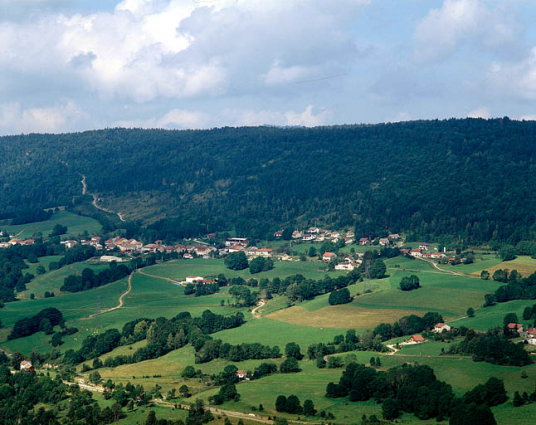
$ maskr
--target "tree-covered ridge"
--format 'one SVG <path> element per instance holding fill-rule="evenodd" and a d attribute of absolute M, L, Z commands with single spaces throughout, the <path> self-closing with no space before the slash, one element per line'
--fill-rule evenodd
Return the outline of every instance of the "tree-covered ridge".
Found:
<path fill-rule="evenodd" d="M 68 205 L 81 194 L 80 173 L 86 175 L 90 190 L 110 198 L 147 194 L 162 201 L 161 213 L 179 220 L 162 220 L 151 229 L 159 235 L 186 236 L 190 233 L 235 228 L 243 235 L 264 237 L 283 223 L 306 223 L 316 219 L 342 226 L 356 226 L 357 233 L 364 235 L 381 234 L 386 231 L 408 231 L 420 238 L 459 235 L 468 242 L 496 240 L 514 242 L 535 237 L 536 173 L 534 162 L 536 123 L 512 121 L 506 118 L 491 120 L 472 119 L 437 121 L 423 121 L 365 126 L 345 126 L 313 128 L 226 128 L 202 131 L 135 130 L 115 129 L 60 135 L 34 135 L 0 138 L 0 199 L 0 217 L 7 217 L 27 208 Z"/>

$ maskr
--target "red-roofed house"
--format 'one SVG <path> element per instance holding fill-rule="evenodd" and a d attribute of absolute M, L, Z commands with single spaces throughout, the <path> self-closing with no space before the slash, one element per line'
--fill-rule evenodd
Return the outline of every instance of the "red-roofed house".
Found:
<path fill-rule="evenodd" d="M 409 340 L 410 343 L 421 343 L 425 342 L 425 340 L 422 335 L 416 334 L 417 335 L 412 335 Z"/>
<path fill-rule="evenodd" d="M 529 327 L 526 332 L 525 339 L 525 340 L 528 344 L 535 345 L 536 345 L 536 328 Z"/>
<path fill-rule="evenodd" d="M 335 253 L 331 252 L 325 252 L 322 257 L 322 260 L 325 261 L 329 262 L 335 260 L 337 257 Z"/>
<path fill-rule="evenodd" d="M 434 326 L 433 332 L 436 333 L 449 332 L 451 329 L 452 328 L 448 325 L 444 323 L 439 323 Z"/>
<path fill-rule="evenodd" d="M 359 241 L 359 245 L 363 245 L 361 246 L 367 245 L 367 244 L 369 240 L 369 238 L 360 238 Z"/>
<path fill-rule="evenodd" d="M 523 332 L 523 325 L 519 323 L 509 323 L 507 326 L 508 330 L 514 332 L 512 331 L 519 332 L 517 333 Z"/>

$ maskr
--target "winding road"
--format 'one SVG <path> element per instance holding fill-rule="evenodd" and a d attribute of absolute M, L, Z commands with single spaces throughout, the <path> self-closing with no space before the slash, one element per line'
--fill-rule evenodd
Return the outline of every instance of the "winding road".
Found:
<path fill-rule="evenodd" d="M 91 195 L 93 199 L 92 204 L 94 207 L 104 212 L 111 214 L 117 215 L 122 223 L 126 221 L 123 216 L 123 213 L 119 212 L 115 212 L 99 205 L 97 201 L 98 201 L 98 196 L 89 192 L 88 193 L 87 187 L 86 176 L 82 174 L 79 174 L 83 177 L 82 178 L 81 182 L 83 187 L 82 191 L 82 195 L 86 195 L 87 194 Z"/>
<path fill-rule="evenodd" d="M 92 314 L 86 318 L 84 319 L 89 319 L 101 314 L 102 314 L 122 308 L 124 304 L 124 297 L 129 294 L 132 288 L 132 278 L 135 272 L 131 274 L 130 274 L 127 281 L 128 285 L 127 290 L 120 295 L 117 306 L 104 310 L 99 313 L 96 313 Z"/>

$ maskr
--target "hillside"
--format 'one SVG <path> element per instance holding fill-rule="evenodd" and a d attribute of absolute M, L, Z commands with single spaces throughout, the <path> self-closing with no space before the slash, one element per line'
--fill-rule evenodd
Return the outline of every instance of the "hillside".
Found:
<path fill-rule="evenodd" d="M 377 235 L 387 231 L 408 233 L 415 238 L 436 239 L 449 235 L 473 243 L 495 240 L 513 243 L 536 236 L 536 168 L 534 161 L 536 150 L 536 123 L 505 119 L 487 120 L 477 119 L 409 122 L 393 124 L 308 128 L 225 128 L 203 131 L 183 131 L 110 129 L 61 135 L 25 135 L 0 138 L 0 199 L 0 219 L 12 217 L 28 210 L 61 205 L 88 204 L 92 200 L 82 196 L 81 175 L 85 175 L 89 191 L 103 198 L 102 205 L 111 210 L 124 213 L 126 220 L 141 219 L 160 237 L 181 237 L 214 230 L 235 229 L 238 233 L 264 239 L 276 229 L 286 225 L 329 224 L 349 228 L 355 226 L 358 234 Z"/>

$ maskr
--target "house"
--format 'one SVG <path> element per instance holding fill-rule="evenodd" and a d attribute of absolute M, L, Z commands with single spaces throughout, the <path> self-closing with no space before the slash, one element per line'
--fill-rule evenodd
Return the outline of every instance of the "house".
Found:
<path fill-rule="evenodd" d="M 380 238 L 379 241 L 379 245 L 383 246 L 387 246 L 391 243 L 390 242 L 388 238 Z"/>
<path fill-rule="evenodd" d="M 257 256 L 257 254 L 258 248 L 254 246 L 253 247 L 249 247 L 244 250 L 246 256 Z"/>
<path fill-rule="evenodd" d="M 7 242 L 2 242 L 4 243 L 0 243 L 0 248 L 8 248 L 12 246 Z"/>
<path fill-rule="evenodd" d="M 316 241 L 321 242 L 325 241 L 326 237 L 324 234 L 321 234 L 317 236 Z"/>
<path fill-rule="evenodd" d="M 143 252 L 151 252 L 155 253 L 160 250 L 160 245 L 158 244 L 148 244 L 144 246 L 143 246 L 141 250 Z"/>
<path fill-rule="evenodd" d="M 334 230 L 331 234 L 331 237 L 334 238 L 339 238 L 341 236 L 339 232 L 335 231 Z"/>
<path fill-rule="evenodd" d="M 117 262 L 121 262 L 122 260 L 120 257 L 107 255 L 104 255 L 100 257 L 100 261 L 103 262 L 110 262 L 110 263 L 114 261 Z"/>
<path fill-rule="evenodd" d="M 281 238 L 283 234 L 283 230 L 278 230 L 280 231 L 276 231 L 274 234 L 274 237 L 277 238 Z"/>
<path fill-rule="evenodd" d="M 396 233 L 394 234 L 389 234 L 388 237 L 390 239 L 396 240 L 400 239 L 400 235 Z"/>
<path fill-rule="evenodd" d="M 23 243 L 24 246 L 30 246 L 35 244 L 35 240 L 33 239 L 26 239 L 28 240 L 24 240 Z"/>
<path fill-rule="evenodd" d="M 355 269 L 354 268 L 357 266 L 353 263 L 351 262 L 342 262 L 344 263 L 340 263 L 335 266 L 335 270 L 346 270 L 350 271 Z"/>
<path fill-rule="evenodd" d="M 225 244 L 227 247 L 232 246 L 236 246 L 236 245 L 240 246 L 245 247 L 249 245 L 249 240 L 246 238 L 239 238 L 235 237 L 233 238 L 227 238 Z"/>
<path fill-rule="evenodd" d="M 305 241 L 312 241 L 316 239 L 316 235 L 312 234 L 304 234 L 302 240 Z"/>
<path fill-rule="evenodd" d="M 216 233 L 208 233 L 207 235 L 207 239 L 212 240 L 216 239 Z"/>
<path fill-rule="evenodd" d="M 344 240 L 346 245 L 349 245 L 353 243 L 354 241 L 355 240 L 351 237 L 346 237 Z"/>
<path fill-rule="evenodd" d="M 183 259 L 192 259 L 194 258 L 191 254 L 187 253 L 186 252 L 183 256 Z"/>
<path fill-rule="evenodd" d="M 90 245 L 93 246 L 98 247 L 96 246 L 100 245 L 101 237 L 97 236 L 92 236 L 90 240 Z"/>
<path fill-rule="evenodd" d="M 194 249 L 194 253 L 195 252 L 197 256 L 208 256 L 211 252 L 211 248 L 205 245 L 196 245 Z"/>
<path fill-rule="evenodd" d="M 419 344 L 425 342 L 425 340 L 422 335 L 416 334 L 417 335 L 412 335 L 409 340 L 409 343 L 414 343 Z"/>
<path fill-rule="evenodd" d="M 519 333 L 523 332 L 523 325 L 519 323 L 510 323 L 507 325 L 507 329 L 511 332 L 515 332 Z"/>
<path fill-rule="evenodd" d="M 530 327 L 526 330 L 525 340 L 528 344 L 535 345 L 536 345 L 536 328 Z"/>
<path fill-rule="evenodd" d="M 23 241 L 20 239 L 19 239 L 14 238 L 9 241 L 9 244 L 13 246 L 19 244 L 23 245 Z"/>
<path fill-rule="evenodd" d="M 427 243 L 420 243 L 419 245 L 419 249 L 422 250 L 428 250 L 430 249 L 430 245 Z"/>
<path fill-rule="evenodd" d="M 400 249 L 400 254 L 405 255 L 410 254 L 410 249 Z"/>
<path fill-rule="evenodd" d="M 282 254 L 278 254 L 277 259 L 281 261 L 292 261 L 292 257 L 289 255 L 285 253 L 280 253 Z"/>
<path fill-rule="evenodd" d="M 329 262 L 335 260 L 337 257 L 335 253 L 331 252 L 325 252 L 322 257 L 322 260 L 325 261 Z"/>
<path fill-rule="evenodd" d="M 267 258 L 271 258 L 273 254 L 273 250 L 268 248 L 260 248 L 262 249 L 258 249 L 256 255 L 259 256 Z"/>
<path fill-rule="evenodd" d="M 435 333 L 449 332 L 451 329 L 452 328 L 448 325 L 444 323 L 438 323 L 434 326 L 433 331 Z"/>
<path fill-rule="evenodd" d="M 320 229 L 316 227 L 311 227 L 308 229 L 308 233 L 313 234 L 318 234 L 320 233 Z"/>
<path fill-rule="evenodd" d="M 292 237 L 294 239 L 298 239 L 303 237 L 303 233 L 297 230 L 295 230 L 294 232 L 293 230 Z"/>
<path fill-rule="evenodd" d="M 243 246 L 239 245 L 235 245 L 233 246 L 229 246 L 228 248 L 228 252 L 231 253 L 236 252 L 245 251 L 245 248 Z"/>
<path fill-rule="evenodd" d="M 346 237 L 349 238 L 355 238 L 355 233 L 352 231 L 347 231 L 346 233 Z"/>
<path fill-rule="evenodd" d="M 65 241 L 59 242 L 64 245 L 65 245 L 66 248 L 69 249 L 73 248 L 74 246 L 78 245 L 78 242 L 74 240 L 69 240 Z"/>
<path fill-rule="evenodd" d="M 30 361 L 23 360 L 20 364 L 20 370 L 23 371 L 31 371 L 31 372 L 35 371 L 35 369 Z"/>
<path fill-rule="evenodd" d="M 193 283 L 200 282 L 204 280 L 204 278 L 200 276 L 187 276 L 185 280 L 187 284 L 188 283 L 193 284 Z"/>
<path fill-rule="evenodd" d="M 368 244 L 369 240 L 369 238 L 364 238 L 364 237 L 359 239 L 359 245 L 362 245 L 363 246 Z"/>
<path fill-rule="evenodd" d="M 237 369 L 236 374 L 239 380 L 249 380 L 247 376 L 248 376 L 246 371 L 242 370 L 238 370 Z"/>
<path fill-rule="evenodd" d="M 419 258 L 423 256 L 423 255 L 420 249 L 411 249 L 410 254 L 411 256 L 415 257 L 419 257 Z"/>

